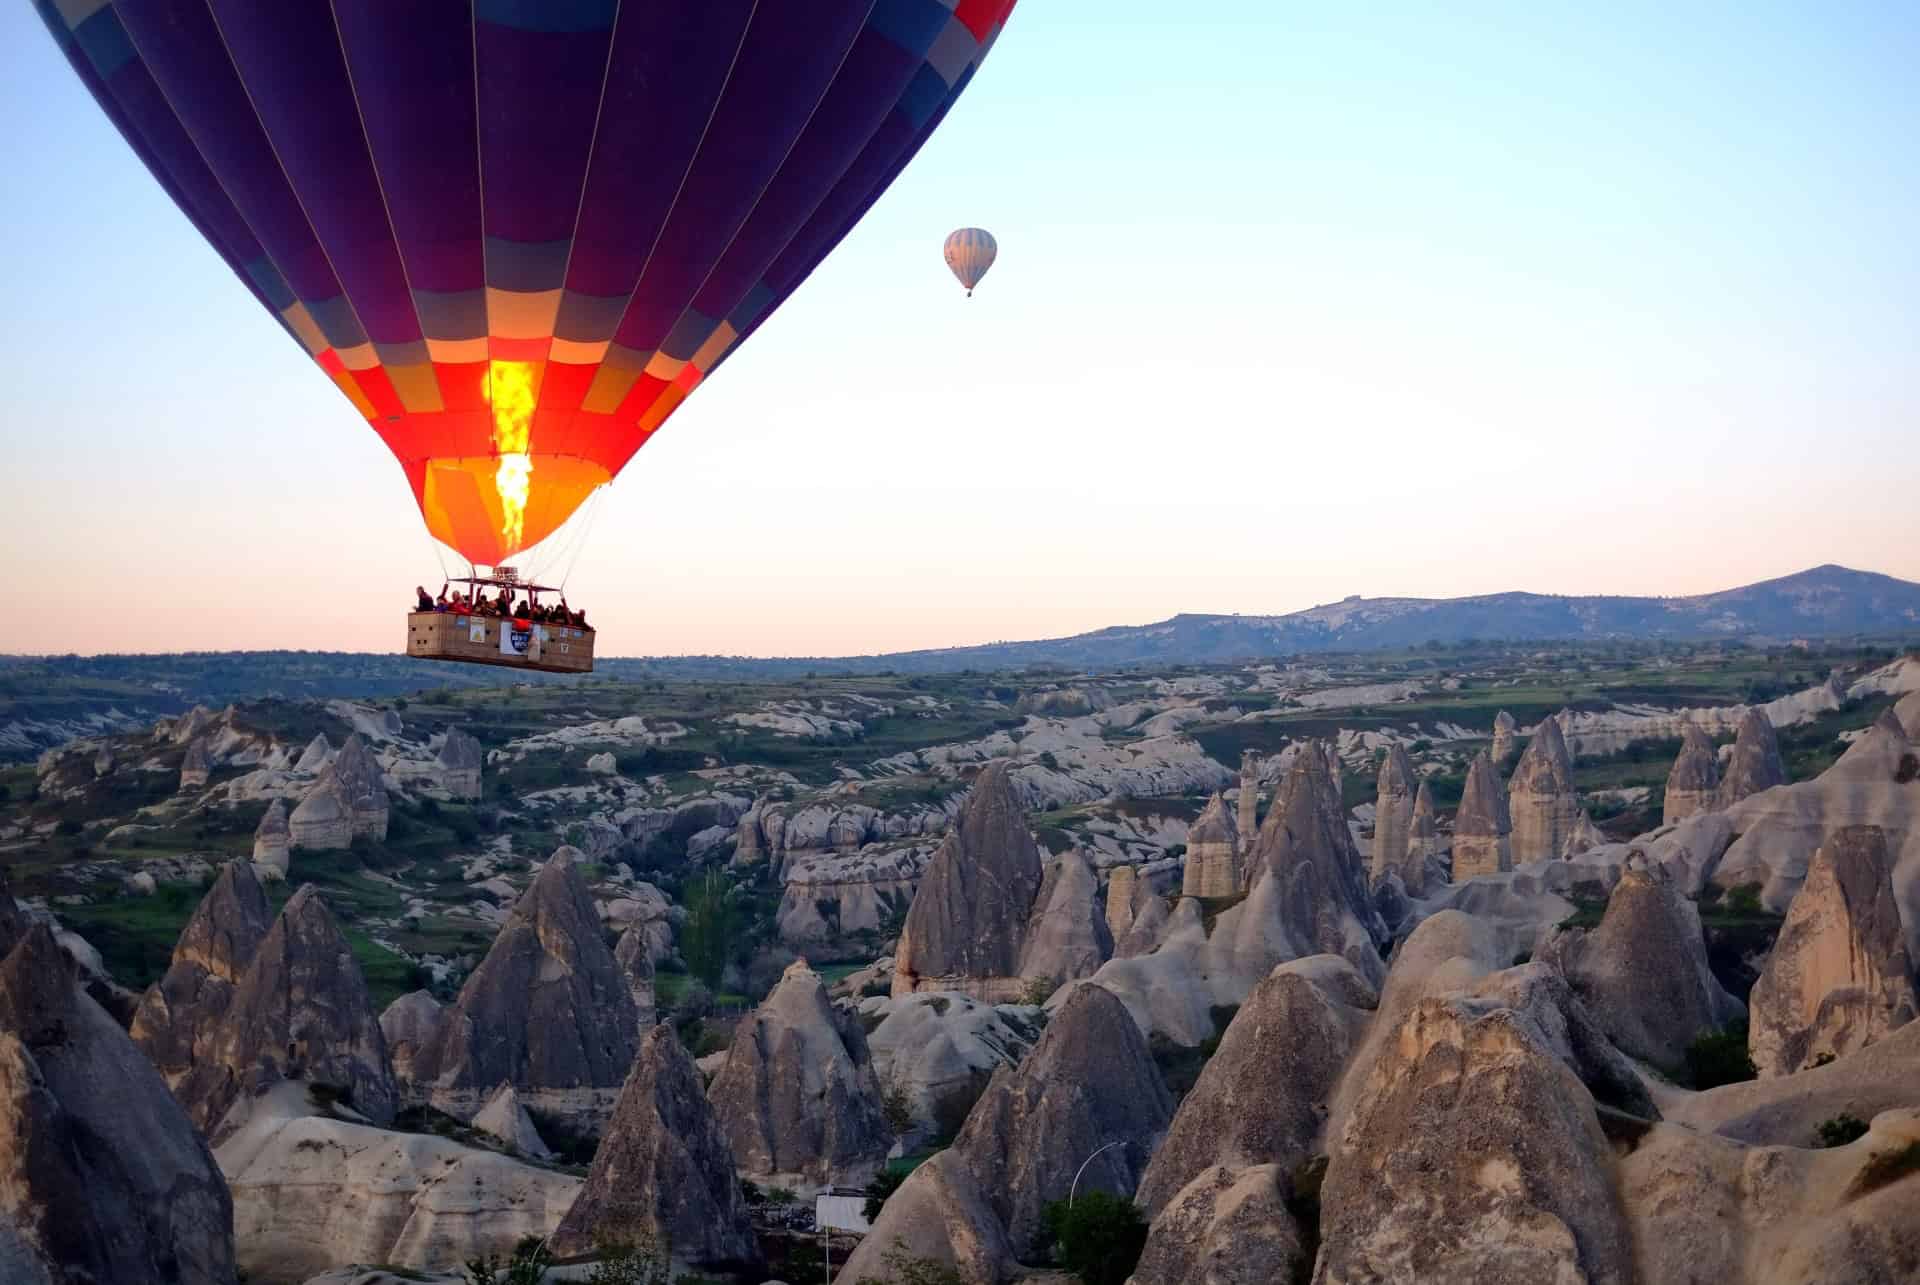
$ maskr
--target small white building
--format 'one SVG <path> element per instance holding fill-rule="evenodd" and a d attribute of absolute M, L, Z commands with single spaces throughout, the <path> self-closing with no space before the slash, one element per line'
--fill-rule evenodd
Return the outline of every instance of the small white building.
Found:
<path fill-rule="evenodd" d="M 864 1208 L 867 1197 L 864 1190 L 844 1187 L 831 1187 L 820 1190 L 815 1199 L 815 1227 L 832 1231 L 865 1234 L 870 1230 L 870 1224 L 864 1215 Z"/>

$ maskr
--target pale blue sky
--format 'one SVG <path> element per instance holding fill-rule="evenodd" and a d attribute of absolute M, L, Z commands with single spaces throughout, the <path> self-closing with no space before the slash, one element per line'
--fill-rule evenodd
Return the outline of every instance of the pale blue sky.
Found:
<path fill-rule="evenodd" d="M 936 138 L 848 241 L 640 454 L 607 496 L 573 582 L 613 653 L 835 654 L 1059 634 L 1190 610 L 1279 612 L 1354 593 L 1699 592 L 1832 560 L 1920 580 L 1920 7 L 1912 4 L 1189 4 L 1024 0 L 984 69 Z M 374 434 L 203 246 L 85 95 L 27 4 L 0 15 L 1 242 L 12 249 L 0 338 L 15 381 L 0 488 L 8 564 L 52 575 L 55 606 L 113 594 L 133 611 L 17 621 L 11 649 L 398 648 L 407 590 L 438 570 L 400 471 Z M 945 273 L 940 240 L 967 223 L 995 233 L 1001 260 L 971 301 Z"/>

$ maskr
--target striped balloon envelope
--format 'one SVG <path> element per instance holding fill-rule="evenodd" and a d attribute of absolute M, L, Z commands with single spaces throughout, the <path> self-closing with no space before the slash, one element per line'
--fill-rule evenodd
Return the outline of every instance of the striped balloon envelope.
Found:
<path fill-rule="evenodd" d="M 991 234 L 980 228 L 961 228 L 949 234 L 943 246 L 943 256 L 949 268 L 966 288 L 969 298 L 974 288 L 993 264 L 997 256 L 997 244 Z"/>
<path fill-rule="evenodd" d="M 802 282 L 908 163 L 964 90 L 1009 16 L 1012 0 L 35 0 L 48 26 L 99 105 L 188 218 L 388 444 L 401 463 L 430 533 L 476 564 L 494 566 L 553 532 L 595 489 L 611 480 L 702 380 Z"/>

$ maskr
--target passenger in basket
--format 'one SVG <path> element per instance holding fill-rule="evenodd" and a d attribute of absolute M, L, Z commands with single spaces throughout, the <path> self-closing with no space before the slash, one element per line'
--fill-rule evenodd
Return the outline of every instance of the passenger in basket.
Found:
<path fill-rule="evenodd" d="M 422 612 L 429 612 L 434 610 L 434 601 L 423 586 L 416 586 L 417 603 L 416 610 Z"/>

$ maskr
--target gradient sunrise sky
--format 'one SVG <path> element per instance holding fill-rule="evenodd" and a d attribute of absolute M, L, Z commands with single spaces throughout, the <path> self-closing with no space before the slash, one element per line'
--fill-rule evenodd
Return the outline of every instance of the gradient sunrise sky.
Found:
<path fill-rule="evenodd" d="M 1834 562 L 1920 580 L 1920 4 L 1907 3 L 1301 3 L 1026 0 L 958 109 L 861 227 L 643 451 L 606 496 L 569 590 L 594 613 L 603 654 L 843 654 L 1047 636 L 1195 611 L 1282 612 L 1355 593 L 1441 596 L 1500 590 L 1689 594 Z M 0 242 L 9 248 L 0 342 L 9 359 L 0 545 L 18 601 L 3 649 L 21 652 L 263 648 L 398 651 L 412 585 L 441 575 L 401 472 L 380 440 L 205 247 L 100 114 L 26 3 L 0 10 Z M 939 260 L 944 234 L 969 223 L 995 232 L 1001 261 L 969 301 Z"/>

